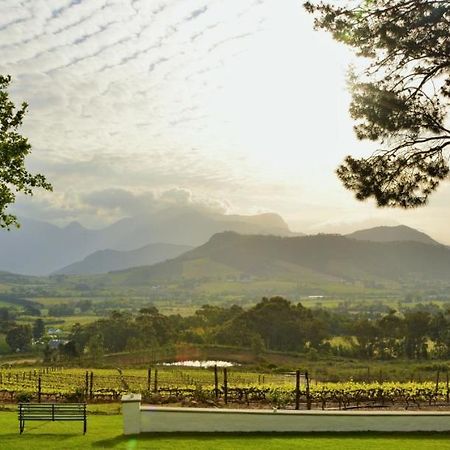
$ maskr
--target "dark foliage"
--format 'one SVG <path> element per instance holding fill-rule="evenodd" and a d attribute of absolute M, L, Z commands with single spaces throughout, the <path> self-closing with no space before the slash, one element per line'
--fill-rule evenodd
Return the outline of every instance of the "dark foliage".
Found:
<path fill-rule="evenodd" d="M 18 130 L 22 124 L 23 118 L 27 109 L 27 104 L 23 102 L 20 108 L 16 110 L 14 103 L 9 99 L 9 95 L 7 89 L 11 80 L 10 76 L 0 76 L 0 227 L 4 227 L 8 228 L 13 225 L 18 226 L 17 218 L 13 215 L 6 213 L 8 206 L 15 202 L 17 191 L 27 195 L 32 195 L 35 188 L 43 188 L 47 190 L 52 190 L 52 186 L 48 183 L 43 175 L 39 174 L 31 174 L 25 167 L 25 157 L 31 153 L 31 146 L 27 139 L 19 134 Z"/>
<path fill-rule="evenodd" d="M 301 303 L 295 304 L 281 297 L 266 298 L 247 310 L 237 306 L 225 307 L 205 305 L 192 316 L 182 317 L 178 315 L 163 316 L 154 307 L 141 310 L 136 316 L 115 311 L 108 317 L 84 326 L 78 325 L 74 326 L 69 342 L 58 350 L 64 358 L 77 358 L 84 355 L 91 357 L 107 352 L 135 351 L 140 349 L 155 350 L 178 343 L 225 345 L 250 349 L 258 355 L 266 351 L 296 352 L 386 360 L 405 358 L 414 360 L 433 358 L 446 359 L 450 357 L 450 310 L 426 307 L 419 304 L 400 313 L 392 309 L 372 314 L 304 307 Z M 329 343 L 335 336 L 348 343 L 344 346 Z"/>
<path fill-rule="evenodd" d="M 353 96 L 350 111 L 351 115 L 356 121 L 355 130 L 358 138 L 381 142 L 381 148 L 370 157 L 357 159 L 349 155 L 336 172 L 345 187 L 355 192 L 356 198 L 362 200 L 373 197 L 379 206 L 388 206 L 408 208 L 424 205 L 430 195 L 449 174 L 448 151 L 450 144 L 450 131 L 446 118 L 450 103 L 450 2 L 425 0 L 365 0 L 356 2 L 339 2 L 345 6 L 311 2 L 304 3 L 306 10 L 315 15 L 315 27 L 330 32 L 336 40 L 354 48 L 357 54 L 371 61 L 361 74 L 350 73 L 349 82 Z"/>

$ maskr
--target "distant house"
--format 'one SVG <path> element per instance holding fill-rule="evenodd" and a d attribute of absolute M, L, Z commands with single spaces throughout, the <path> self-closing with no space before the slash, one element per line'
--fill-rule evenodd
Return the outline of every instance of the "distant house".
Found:
<path fill-rule="evenodd" d="M 47 334 L 50 335 L 60 335 L 62 332 L 63 331 L 57 328 L 50 328 L 47 330 Z"/>
<path fill-rule="evenodd" d="M 55 350 L 53 349 L 58 349 L 60 345 L 64 345 L 68 342 L 67 340 L 59 339 L 52 339 L 48 341 L 48 345 L 50 349 Z"/>

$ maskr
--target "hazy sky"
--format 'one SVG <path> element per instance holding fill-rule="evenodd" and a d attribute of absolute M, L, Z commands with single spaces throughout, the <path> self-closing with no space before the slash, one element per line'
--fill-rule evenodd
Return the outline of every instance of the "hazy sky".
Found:
<path fill-rule="evenodd" d="M 378 210 L 371 202 L 359 203 L 339 183 L 333 171 L 346 154 L 369 155 L 375 145 L 356 141 L 347 109 L 350 98 L 345 85 L 346 70 L 353 57 L 349 50 L 333 42 L 329 36 L 312 30 L 312 20 L 304 11 L 299 0 L 28 0 L 0 0 L 0 73 L 13 75 L 12 97 L 17 101 L 26 100 L 30 106 L 23 130 L 35 148 L 28 167 L 45 172 L 56 188 L 53 194 L 39 193 L 32 199 L 19 199 L 15 211 L 21 215 L 63 223 L 76 219 L 88 226 L 98 226 L 119 217 L 166 204 L 198 203 L 234 213 L 279 212 L 294 230 L 307 232 L 352 230 L 365 225 L 403 223 L 420 229 L 450 244 L 449 210 L 450 184 L 443 185 L 426 208 L 414 211 Z"/>

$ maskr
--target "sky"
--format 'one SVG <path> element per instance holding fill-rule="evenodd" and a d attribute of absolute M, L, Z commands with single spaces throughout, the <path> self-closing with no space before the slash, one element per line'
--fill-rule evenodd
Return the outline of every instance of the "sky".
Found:
<path fill-rule="evenodd" d="M 11 96 L 18 104 L 25 99 L 30 106 L 22 130 L 34 147 L 27 164 L 30 170 L 44 172 L 54 186 L 54 193 L 38 192 L 31 198 L 19 197 L 12 211 L 23 216 L 62 224 L 76 220 L 89 227 L 100 227 L 121 217 L 169 205 L 196 205 L 227 213 L 252 214 L 269 211 L 279 213 L 296 232 L 348 232 L 369 226 L 405 224 L 421 230 L 450 245 L 450 184 L 444 183 L 425 208 L 409 211 L 376 208 L 372 201 L 361 203 L 343 188 L 334 171 L 346 155 L 369 156 L 376 148 L 376 144 L 356 140 L 348 112 L 350 97 L 346 84 L 348 64 L 360 64 L 350 50 L 333 41 L 327 34 L 313 30 L 312 18 L 303 10 L 301 0 L 0 0 L 0 73 L 12 75 Z"/>

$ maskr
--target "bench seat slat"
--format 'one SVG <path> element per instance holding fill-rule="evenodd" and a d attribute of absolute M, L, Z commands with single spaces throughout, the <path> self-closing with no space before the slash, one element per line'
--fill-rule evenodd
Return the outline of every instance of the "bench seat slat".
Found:
<path fill-rule="evenodd" d="M 30 413 L 37 411 L 52 411 L 64 413 L 65 412 L 81 412 L 85 410 L 83 408 L 71 409 L 60 409 L 54 408 L 56 409 L 48 408 L 35 408 L 33 409 L 22 409 L 21 411 L 25 412 Z"/>
<path fill-rule="evenodd" d="M 53 404 L 39 404 L 35 406 L 36 405 L 32 404 L 22 405 L 22 409 L 36 409 L 40 408 L 44 409 L 46 408 L 50 409 L 53 408 Z M 85 407 L 82 405 L 67 405 L 55 404 L 55 409 L 75 409 L 79 408 L 82 409 Z"/>
<path fill-rule="evenodd" d="M 25 409 L 21 410 L 21 412 L 29 414 L 31 414 L 35 412 L 50 412 L 54 411 L 56 413 L 81 413 L 85 410 L 83 409 L 66 409 L 62 410 L 54 409 L 45 409 L 41 408 L 43 409 Z"/>
<path fill-rule="evenodd" d="M 36 410 L 40 409 L 47 410 L 73 410 L 71 409 L 84 410 L 86 406 L 87 405 L 81 404 L 26 404 L 19 404 L 19 410 Z"/>
<path fill-rule="evenodd" d="M 56 417 L 63 416 L 67 416 L 84 417 L 84 414 L 82 413 L 77 413 L 71 414 L 73 413 L 67 414 L 66 413 L 60 414 L 56 414 L 58 413 L 53 414 L 44 412 L 39 412 L 41 413 L 29 414 L 20 414 L 19 416 L 24 418 L 28 417 L 41 416 L 58 416 Z"/>
<path fill-rule="evenodd" d="M 60 417 L 71 417 L 76 418 L 80 417 L 83 418 L 86 416 L 82 415 L 63 415 L 41 414 L 37 414 L 33 415 L 19 416 L 20 419 L 25 420 L 29 418 L 46 417 L 54 418 L 56 419 Z"/>
<path fill-rule="evenodd" d="M 56 410 L 55 408 L 54 412 L 60 414 L 78 414 L 83 413 L 83 410 Z M 50 410 L 44 409 L 40 409 L 36 410 L 22 410 L 21 413 L 26 414 L 31 414 L 43 412 L 43 413 L 47 413 L 47 412 L 51 413 L 52 412 L 51 408 Z"/>
<path fill-rule="evenodd" d="M 71 417 L 69 418 L 58 418 L 54 420 L 56 421 L 75 421 L 84 420 L 84 417 L 76 418 Z M 42 418 L 36 417 L 32 418 L 28 418 L 24 420 L 31 421 L 52 421 L 52 419 L 53 418 L 49 417 Z"/>

